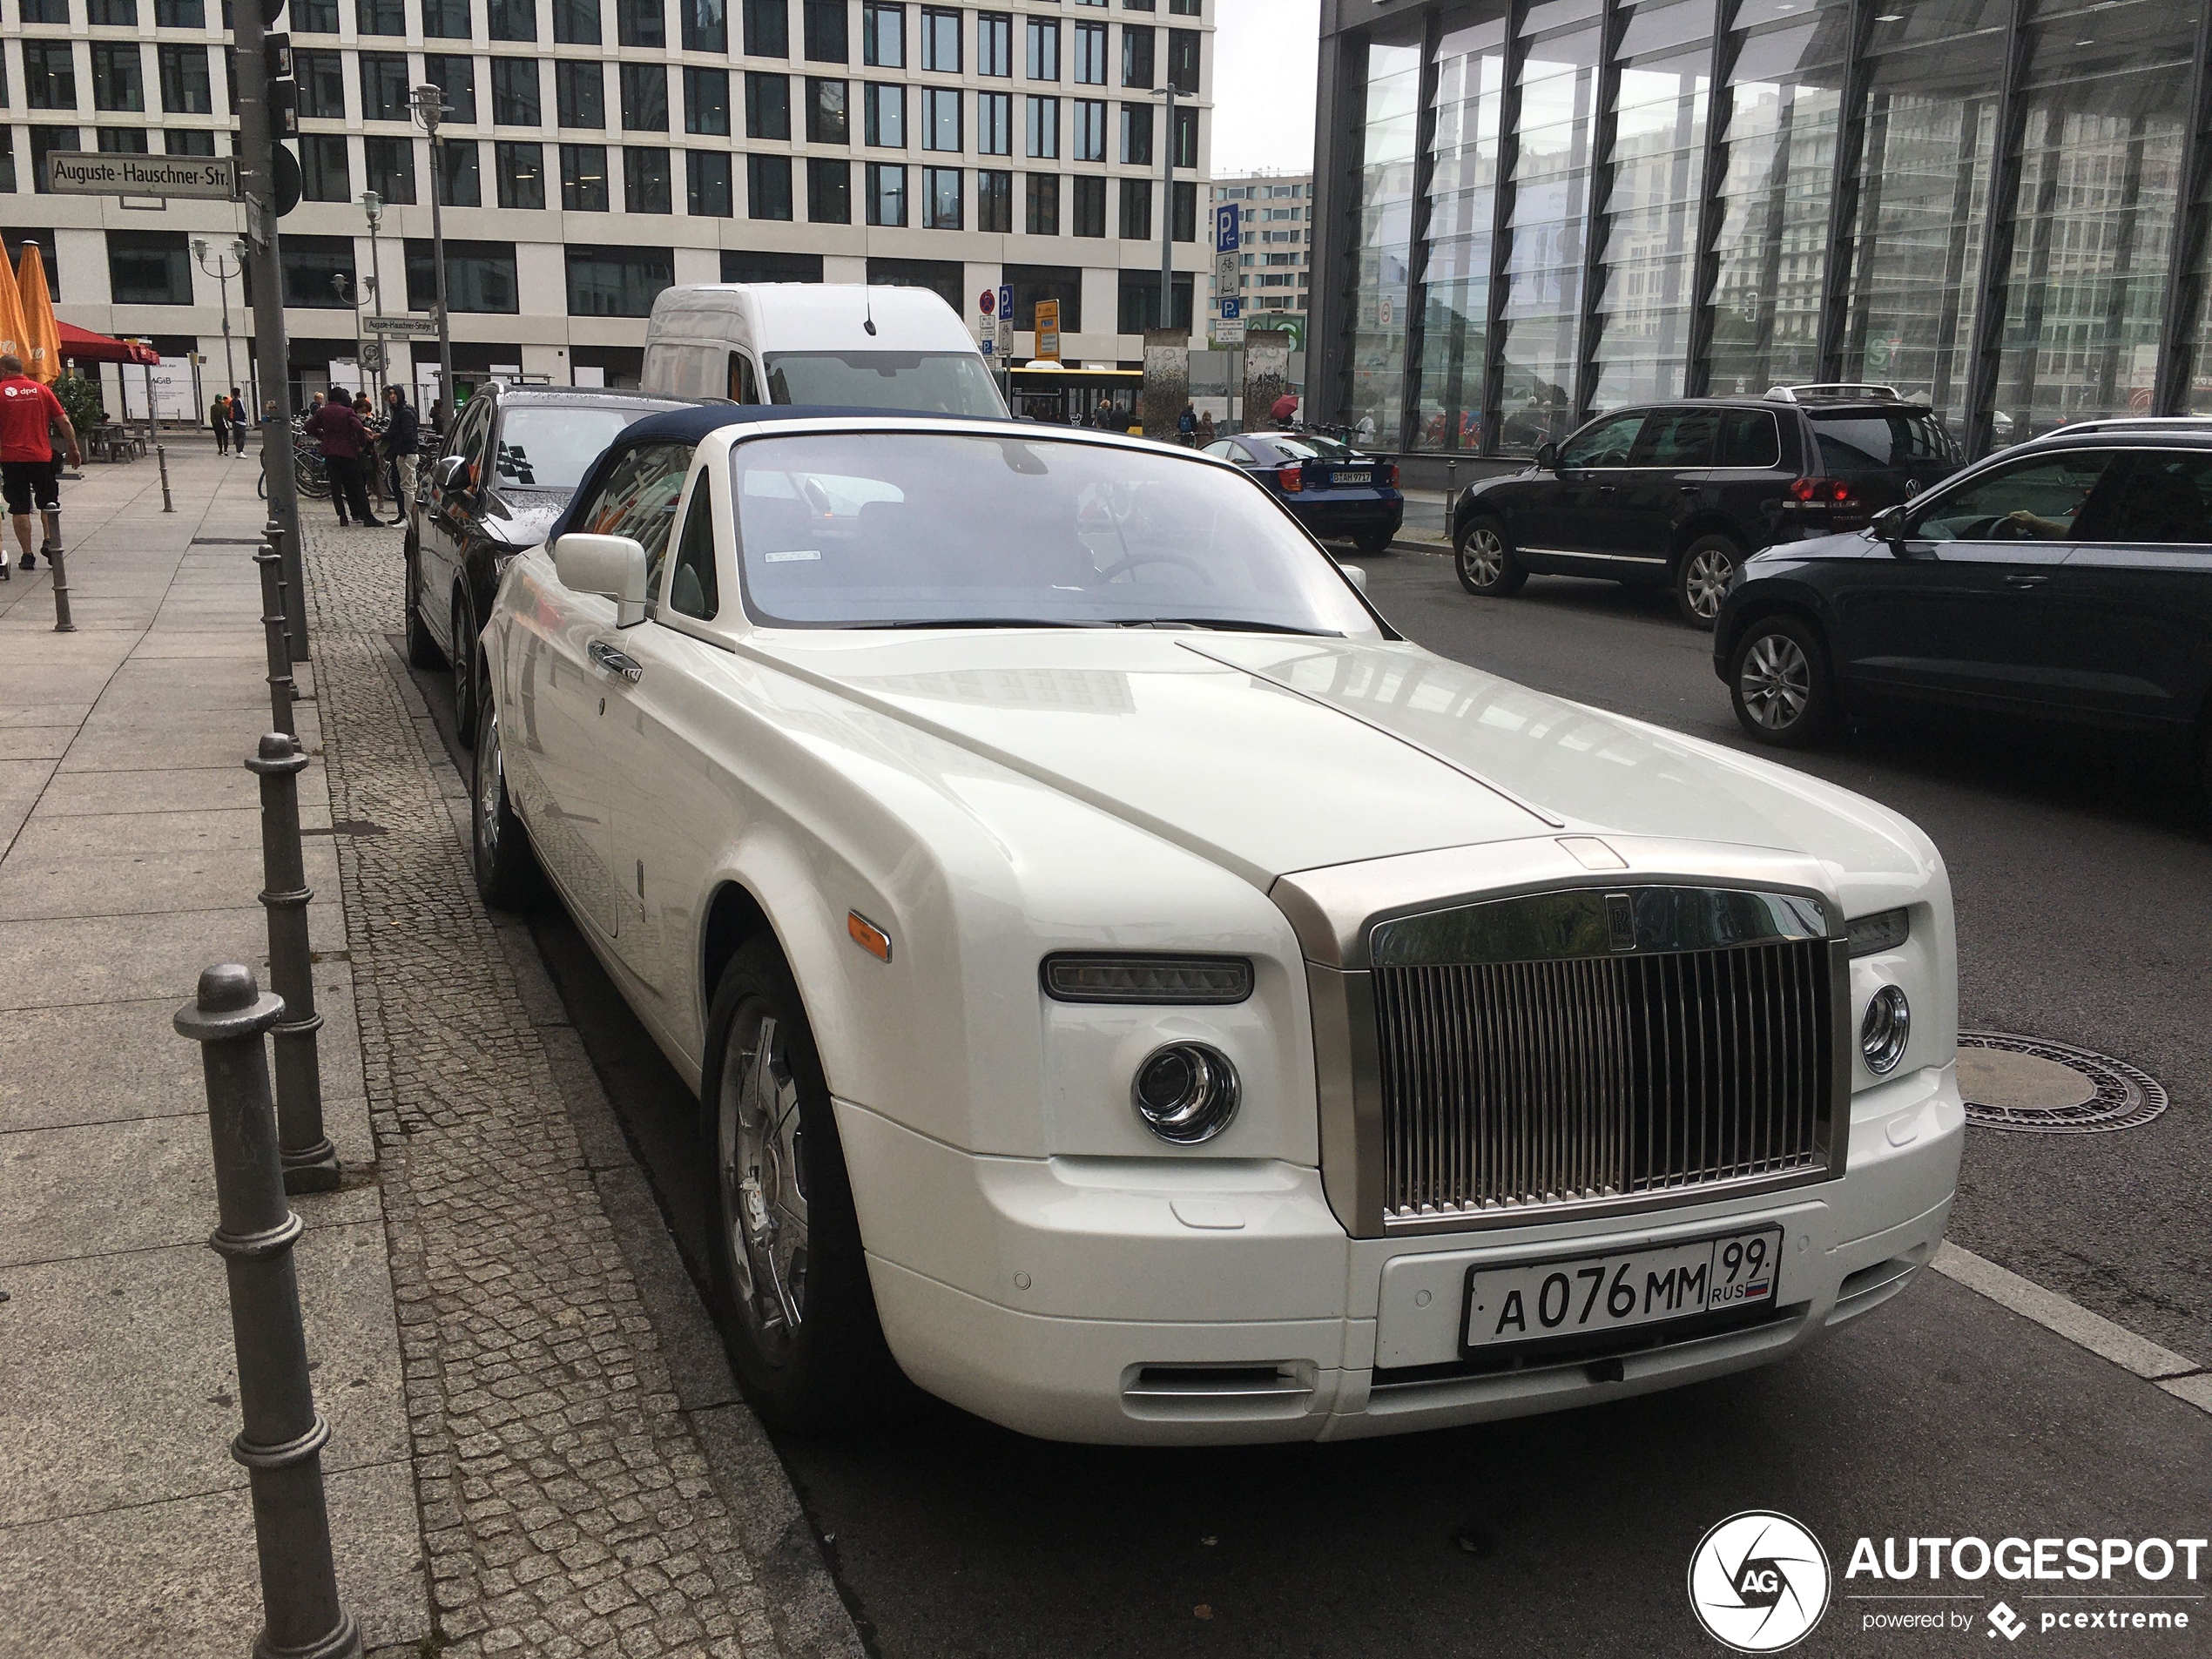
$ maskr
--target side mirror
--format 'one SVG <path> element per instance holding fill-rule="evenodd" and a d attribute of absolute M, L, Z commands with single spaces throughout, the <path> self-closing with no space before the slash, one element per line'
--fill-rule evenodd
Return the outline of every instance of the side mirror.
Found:
<path fill-rule="evenodd" d="M 442 494 L 452 494 L 462 489 L 468 481 L 468 463 L 466 458 L 457 454 L 443 457 L 438 463 L 433 474 L 433 482 Z"/>
<path fill-rule="evenodd" d="M 571 591 L 604 595 L 616 601 L 617 628 L 631 627 L 644 620 L 649 564 L 642 544 L 629 537 L 577 533 L 563 536 L 553 548 L 557 580 Z"/>
<path fill-rule="evenodd" d="M 1534 465 L 1541 470 L 1554 471 L 1557 469 L 1559 458 L 1557 446 L 1548 442 L 1539 446 L 1534 457 Z"/>
<path fill-rule="evenodd" d="M 1870 529 L 1876 537 L 1889 545 L 1893 552 L 1900 556 L 1904 554 L 1905 526 L 1905 507 L 1900 504 L 1886 508 L 1877 513 L 1871 521 Z"/>
<path fill-rule="evenodd" d="M 1366 590 L 1368 584 L 1366 570 L 1359 564 L 1341 563 L 1339 567 L 1354 587 L 1364 594 Z"/>

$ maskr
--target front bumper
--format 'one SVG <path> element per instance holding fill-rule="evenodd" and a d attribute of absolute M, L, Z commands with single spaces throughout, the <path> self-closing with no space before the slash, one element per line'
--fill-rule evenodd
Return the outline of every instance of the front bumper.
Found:
<path fill-rule="evenodd" d="M 843 1100 L 836 1109 L 885 1334 L 902 1366 L 920 1386 L 982 1417 L 1045 1439 L 1123 1443 L 1211 1443 L 1348 1438 L 1527 1414 L 1669 1387 L 1776 1359 L 1895 1294 L 1933 1253 L 1947 1221 L 1965 1129 L 1953 1068 L 1946 1065 L 1891 1080 L 1853 1098 L 1847 1174 L 1831 1184 L 1658 1212 L 1408 1238 L 1351 1239 L 1338 1223 L 1310 1167 L 1214 1159 L 1020 1159 L 968 1155 Z M 1780 1305 L 1764 1322 L 1651 1346 L 1480 1374 L 1459 1363 L 1460 1288 L 1469 1267 L 1689 1239 L 1766 1221 L 1784 1228 Z"/>

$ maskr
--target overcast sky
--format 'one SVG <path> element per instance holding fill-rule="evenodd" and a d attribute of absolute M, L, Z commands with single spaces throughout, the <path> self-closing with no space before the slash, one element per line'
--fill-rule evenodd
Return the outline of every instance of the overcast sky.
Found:
<path fill-rule="evenodd" d="M 1217 0 L 1213 91 L 1215 105 L 1211 160 L 1214 176 L 1222 177 L 1265 169 L 1301 173 L 1312 166 L 1319 0 Z"/>

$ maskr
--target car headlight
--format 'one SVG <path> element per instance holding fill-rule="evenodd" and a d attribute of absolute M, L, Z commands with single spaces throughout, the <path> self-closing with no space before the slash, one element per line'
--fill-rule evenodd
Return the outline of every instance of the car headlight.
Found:
<path fill-rule="evenodd" d="M 1138 1068 L 1131 1088 L 1135 1109 L 1150 1130 L 1163 1139 L 1179 1144 L 1194 1144 L 1211 1138 L 1228 1125 L 1237 1112 L 1240 1092 L 1238 1073 L 1227 1056 L 1211 1046 L 1195 1042 L 1174 1042 L 1153 1051 Z"/>
<path fill-rule="evenodd" d="M 1184 1005 L 1224 1005 L 1242 1002 L 1252 994 L 1254 969 L 1249 958 L 1190 954 L 1057 953 L 1044 958 L 1041 970 L 1045 990 L 1057 1001 Z"/>
<path fill-rule="evenodd" d="M 1854 919 L 1847 923 L 1849 956 L 1855 958 L 1900 948 L 1910 937 L 1910 911 L 1898 908 Z"/>
<path fill-rule="evenodd" d="M 1860 1040 L 1862 1055 L 1870 1070 L 1878 1076 L 1885 1076 L 1898 1066 L 1908 1043 L 1911 1024 L 1911 1012 L 1908 999 L 1901 988 L 1893 984 L 1884 986 L 1870 998 L 1861 1023 Z"/>

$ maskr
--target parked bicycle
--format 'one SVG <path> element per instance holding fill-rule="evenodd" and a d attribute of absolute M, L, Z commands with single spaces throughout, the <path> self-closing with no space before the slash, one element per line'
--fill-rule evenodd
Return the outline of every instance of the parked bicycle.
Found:
<path fill-rule="evenodd" d="M 331 482 L 326 462 L 318 445 L 304 433 L 304 417 L 295 417 L 291 421 L 295 487 L 298 495 L 319 500 L 330 497 Z M 265 471 L 257 474 L 256 489 L 259 498 L 266 499 L 267 482 Z"/>

